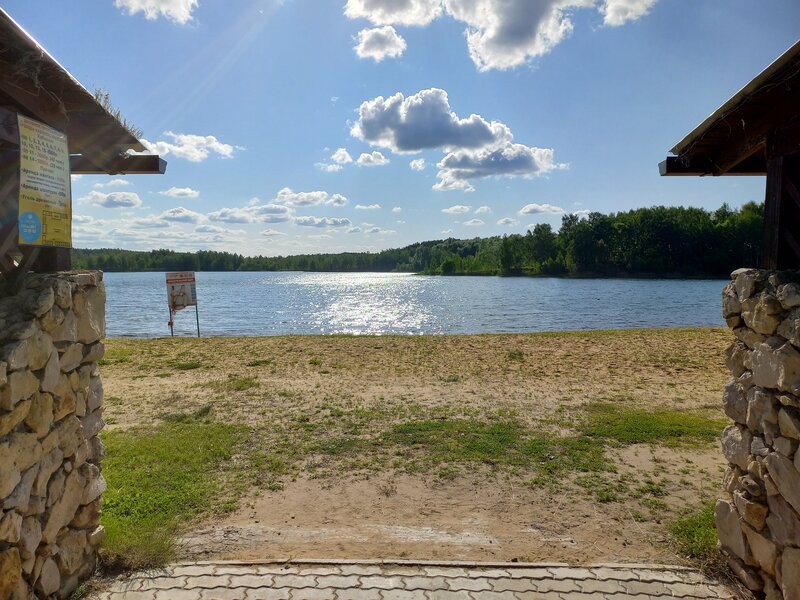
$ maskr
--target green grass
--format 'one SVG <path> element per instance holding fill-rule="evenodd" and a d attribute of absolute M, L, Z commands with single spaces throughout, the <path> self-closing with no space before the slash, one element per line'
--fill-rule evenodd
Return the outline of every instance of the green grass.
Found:
<path fill-rule="evenodd" d="M 102 522 L 106 529 L 103 558 L 107 565 L 143 568 L 161 565 L 174 557 L 174 540 L 183 528 L 203 514 L 214 511 L 221 490 L 220 467 L 232 458 L 244 431 L 242 427 L 226 424 L 187 421 L 165 422 L 156 426 L 139 427 L 125 431 L 109 431 L 102 435 L 108 451 L 103 464 L 103 472 L 108 484 L 104 497 Z"/>
<path fill-rule="evenodd" d="M 201 362 L 196 360 L 186 361 L 181 361 L 173 360 L 166 363 L 171 367 L 177 370 L 192 370 L 200 368 L 203 366 Z"/>
<path fill-rule="evenodd" d="M 676 520 L 670 528 L 672 537 L 680 554 L 699 561 L 706 565 L 719 563 L 720 559 L 716 545 L 718 539 L 714 521 L 714 509 L 715 503 L 712 501 L 699 509 Z"/>
<path fill-rule="evenodd" d="M 651 411 L 605 403 L 598 403 L 587 406 L 588 421 L 583 433 L 590 437 L 610 439 L 625 445 L 640 443 L 655 443 L 667 446 L 692 445 L 714 442 L 718 439 L 725 424 L 722 420 L 709 418 L 694 412 L 662 410 Z"/>
<path fill-rule="evenodd" d="M 260 387 L 260 383 L 257 378 L 251 377 L 246 377 L 230 376 L 225 380 L 208 382 L 200 385 L 208 387 L 218 392 L 244 391 L 250 389 Z"/>
<path fill-rule="evenodd" d="M 519 350 L 513 350 L 507 352 L 506 356 L 508 360 L 515 361 L 524 361 L 524 353 Z"/>
<path fill-rule="evenodd" d="M 267 366 L 273 363 L 272 359 L 256 359 L 250 361 L 246 363 L 246 367 L 250 367 Z"/>

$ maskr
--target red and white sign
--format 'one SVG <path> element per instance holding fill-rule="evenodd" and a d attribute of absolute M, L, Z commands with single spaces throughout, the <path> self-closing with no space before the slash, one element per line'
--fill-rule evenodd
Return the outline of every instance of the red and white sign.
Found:
<path fill-rule="evenodd" d="M 197 306 L 197 301 L 195 272 L 167 272 L 166 277 L 167 293 L 170 310 L 174 312 L 190 306 Z"/>

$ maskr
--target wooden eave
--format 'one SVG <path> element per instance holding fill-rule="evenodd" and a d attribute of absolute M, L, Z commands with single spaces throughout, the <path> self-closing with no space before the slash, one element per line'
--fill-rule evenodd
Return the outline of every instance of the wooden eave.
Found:
<path fill-rule="evenodd" d="M 77 173 L 163 173 L 166 163 L 157 156 L 145 155 L 132 161 L 124 157 L 130 151 L 146 151 L 144 145 L 114 117 L 106 111 L 84 87 L 0 7 L 0 106 L 29 116 L 67 134 L 70 153 L 78 158 L 71 158 L 72 164 L 78 167 Z"/>
<path fill-rule="evenodd" d="M 660 175 L 767 175 L 767 157 L 777 152 L 785 153 L 795 147 L 800 151 L 800 40 L 769 66 L 679 142 L 671 151 L 675 156 L 669 157 L 659 165 Z"/>

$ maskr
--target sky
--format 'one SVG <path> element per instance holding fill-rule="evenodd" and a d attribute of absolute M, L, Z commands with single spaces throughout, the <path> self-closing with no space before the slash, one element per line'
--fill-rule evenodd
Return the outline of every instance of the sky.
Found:
<path fill-rule="evenodd" d="M 426 240 L 521 233 L 541 222 L 558 229 L 564 213 L 614 212 L 655 205 L 716 207 L 764 200 L 763 177 L 658 177 L 658 165 L 679 140 L 797 40 L 800 6 L 797 0 L 228 0 L 4 0 L 3 7 L 89 90 L 104 89 L 125 118 L 142 131 L 145 146 L 168 161 L 166 175 L 73 176 L 74 246 L 136 249 L 223 250 L 251 255 L 380 250 Z"/>

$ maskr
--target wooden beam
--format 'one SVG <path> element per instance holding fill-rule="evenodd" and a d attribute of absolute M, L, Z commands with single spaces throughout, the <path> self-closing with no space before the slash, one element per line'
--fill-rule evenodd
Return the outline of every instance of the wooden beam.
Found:
<path fill-rule="evenodd" d="M 75 174 L 165 174 L 167 162 L 156 155 L 133 155 L 119 154 L 99 166 L 80 155 L 70 155 L 71 172 Z"/>
<path fill-rule="evenodd" d="M 771 157 L 767 162 L 767 175 L 765 204 L 763 262 L 762 267 L 767 269 L 774 270 L 778 268 L 778 256 L 782 192 L 783 166 L 784 156 Z"/>
<path fill-rule="evenodd" d="M 762 153 L 749 157 L 724 173 L 719 173 L 719 168 L 708 159 L 702 158 L 680 157 L 668 157 L 659 164 L 659 172 L 661 176 L 705 176 L 709 175 L 716 176 L 721 174 L 733 176 L 761 176 L 766 175 L 767 171 L 766 161 Z"/>

